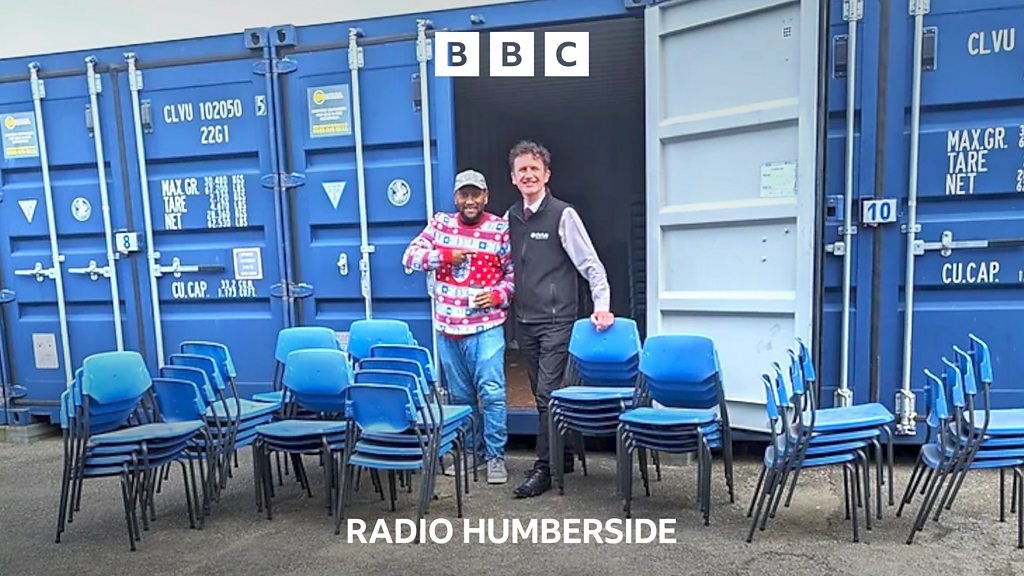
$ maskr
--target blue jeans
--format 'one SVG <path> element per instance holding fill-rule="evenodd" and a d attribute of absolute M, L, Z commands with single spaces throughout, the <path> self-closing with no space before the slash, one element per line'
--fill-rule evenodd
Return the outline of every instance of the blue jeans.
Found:
<path fill-rule="evenodd" d="M 481 333 L 453 339 L 440 333 L 438 340 L 438 354 L 452 404 L 471 406 L 477 430 L 477 438 L 471 441 L 476 452 L 486 454 L 486 459 L 503 458 L 507 437 L 506 408 L 506 388 L 504 366 L 505 338 L 503 326 L 498 325 Z"/>

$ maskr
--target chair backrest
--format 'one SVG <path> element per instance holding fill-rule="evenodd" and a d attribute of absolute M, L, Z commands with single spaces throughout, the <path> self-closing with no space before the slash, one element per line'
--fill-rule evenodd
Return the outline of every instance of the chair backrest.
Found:
<path fill-rule="evenodd" d="M 415 361 L 419 363 L 427 380 L 432 383 L 437 381 L 433 366 L 431 355 L 429 350 L 423 347 L 414 345 L 392 344 L 378 344 L 371 347 L 370 354 L 370 358 L 397 358 Z"/>
<path fill-rule="evenodd" d="M 381 319 L 369 319 L 356 321 L 351 324 L 349 332 L 348 353 L 355 361 L 370 357 L 372 347 L 379 344 L 392 344 L 415 345 L 416 343 L 408 326 L 405 322 L 397 320 Z"/>
<path fill-rule="evenodd" d="M 346 414 L 366 433 L 400 433 L 410 429 L 417 420 L 417 413 L 408 389 L 402 386 L 371 384 L 352 384 L 346 391 Z"/>
<path fill-rule="evenodd" d="M 232 380 L 237 377 L 237 371 L 234 365 L 229 349 L 225 345 L 213 342 L 197 341 L 188 341 L 180 343 L 180 353 L 187 354 L 207 356 L 214 359 L 221 376 L 224 381 Z"/>
<path fill-rule="evenodd" d="M 966 405 L 964 393 L 962 376 L 959 367 L 944 356 L 941 360 L 945 366 L 945 383 L 949 389 L 953 406 L 958 409 L 963 409 Z"/>
<path fill-rule="evenodd" d="M 931 390 L 929 397 L 929 412 L 927 418 L 927 423 L 930 428 L 940 430 L 944 428 L 944 424 L 949 418 L 949 412 L 946 398 L 945 389 L 942 379 L 937 376 L 927 369 L 923 370 L 928 380 L 925 387 Z"/>
<path fill-rule="evenodd" d="M 689 334 L 662 334 L 648 338 L 641 354 L 640 371 L 644 377 L 644 383 L 650 397 L 660 404 L 671 407 L 710 409 L 716 407 L 724 409 L 724 397 L 717 353 L 713 341 L 705 336 Z"/>
<path fill-rule="evenodd" d="M 355 372 L 354 377 L 354 383 L 361 384 L 376 384 L 402 386 L 409 390 L 412 398 L 416 401 L 416 396 L 422 393 L 418 377 L 410 372 L 402 371 L 378 369 L 368 369 Z"/>
<path fill-rule="evenodd" d="M 615 318 L 611 327 L 599 332 L 590 319 L 580 319 L 575 322 L 572 329 L 568 351 L 574 358 L 585 363 L 614 364 L 625 363 L 640 354 L 642 347 L 640 335 L 635 321 L 628 318 Z"/>
<path fill-rule="evenodd" d="M 346 354 L 339 350 L 313 349 L 292 351 L 286 359 L 283 381 L 286 392 L 286 398 L 296 403 L 304 409 L 316 412 L 333 413 L 343 413 L 345 405 L 344 391 L 352 384 L 352 375 Z"/>
<path fill-rule="evenodd" d="M 278 334 L 275 351 L 275 360 L 284 365 L 290 353 L 298 350 L 313 349 L 340 350 L 340 346 L 336 334 L 331 328 L 319 326 L 305 326 L 281 329 Z"/>
<path fill-rule="evenodd" d="M 958 365 L 963 377 L 964 393 L 969 397 L 974 397 L 977 393 L 977 381 L 973 364 L 971 357 L 969 353 L 954 345 L 953 350 L 957 355 Z"/>
<path fill-rule="evenodd" d="M 404 372 L 415 376 L 420 387 L 421 393 L 428 394 L 429 390 L 427 380 L 420 364 L 417 361 L 398 358 L 371 358 L 364 358 L 359 364 L 358 372 L 369 370 L 378 370 Z"/>
<path fill-rule="evenodd" d="M 971 349 L 976 365 L 976 376 L 983 386 L 991 386 L 994 381 L 992 362 L 989 347 L 984 341 L 973 334 L 968 334 L 972 344 Z"/>
<path fill-rule="evenodd" d="M 219 391 L 222 392 L 226 389 L 226 384 L 222 377 L 216 361 L 212 358 L 208 356 L 193 354 L 174 354 L 169 357 L 171 366 L 185 366 L 199 369 L 203 371 L 206 375 L 215 392 Z"/>
<path fill-rule="evenodd" d="M 812 382 L 816 382 L 816 372 L 810 352 L 804 342 L 799 337 L 796 340 L 798 346 L 801 365 L 804 378 L 808 383 Z"/>
<path fill-rule="evenodd" d="M 205 418 L 206 406 L 198 387 L 192 382 L 187 380 L 171 378 L 154 378 L 152 382 L 156 395 L 156 400 L 162 420 L 166 422 L 179 422 L 201 420 Z"/>
<path fill-rule="evenodd" d="M 120 351 L 95 354 L 84 359 L 80 378 L 83 396 L 84 395 L 101 404 L 110 404 L 140 399 L 151 388 L 151 378 L 144 360 L 139 353 L 131 351 Z"/>
<path fill-rule="evenodd" d="M 188 381 L 194 384 L 200 392 L 207 406 L 219 400 L 211 385 L 205 371 L 201 369 L 189 366 L 177 365 L 166 365 L 160 369 L 160 376 L 163 378 Z"/>

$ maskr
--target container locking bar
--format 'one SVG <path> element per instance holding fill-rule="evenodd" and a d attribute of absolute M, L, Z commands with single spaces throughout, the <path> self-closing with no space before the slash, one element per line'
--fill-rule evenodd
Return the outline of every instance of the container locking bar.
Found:
<path fill-rule="evenodd" d="M 111 268 L 108 266 L 99 267 L 95 260 L 90 260 L 88 266 L 83 268 L 68 268 L 67 272 L 74 274 L 88 274 L 93 281 L 96 281 L 101 276 L 105 278 L 111 278 Z"/>
<path fill-rule="evenodd" d="M 159 273 L 154 275 L 159 277 L 165 274 L 171 274 L 176 278 L 180 278 L 183 273 L 216 272 L 222 272 L 225 266 L 217 265 L 183 265 L 178 257 L 174 257 L 170 266 L 161 265 L 156 269 Z"/>
<path fill-rule="evenodd" d="M 37 261 L 33 269 L 25 269 L 15 270 L 14 272 L 16 276 L 34 276 L 38 282 L 42 282 L 47 279 L 56 280 L 56 272 L 55 268 L 43 268 L 43 264 Z"/>
<path fill-rule="evenodd" d="M 1024 247 L 1024 238 L 991 240 L 955 240 L 951 230 L 943 230 L 939 242 L 927 242 L 920 240 L 914 240 L 914 256 L 924 255 L 926 251 L 939 250 L 942 256 L 949 257 L 955 249 L 1015 248 Z"/>
<path fill-rule="evenodd" d="M 916 234 L 921 230 L 917 220 L 917 205 L 920 157 L 920 124 L 924 39 L 924 16 L 930 11 L 930 0 L 909 0 L 910 15 L 914 17 L 913 74 L 910 114 L 910 143 L 907 190 L 907 245 L 905 265 L 904 292 L 905 293 L 901 385 L 895 396 L 894 402 L 897 417 L 896 432 L 902 435 L 912 435 L 916 433 L 915 396 L 911 388 L 912 352 L 914 327 L 915 261 Z"/>
<path fill-rule="evenodd" d="M 51 261 L 51 267 L 48 271 L 48 277 L 54 280 L 57 300 L 58 318 L 60 329 L 61 349 L 64 366 L 65 380 L 71 383 L 73 376 L 67 309 L 65 298 L 61 265 L 64 259 L 60 253 L 56 223 L 56 212 L 54 206 L 54 194 L 51 181 L 42 101 L 46 98 L 45 82 L 39 78 L 40 66 L 36 61 L 28 64 L 36 124 L 40 166 L 42 174 Z M 42 269 L 41 264 L 37 263 L 37 268 Z"/>

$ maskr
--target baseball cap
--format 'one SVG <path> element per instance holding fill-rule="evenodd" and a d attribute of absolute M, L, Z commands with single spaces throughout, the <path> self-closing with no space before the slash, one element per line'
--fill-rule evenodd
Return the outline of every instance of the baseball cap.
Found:
<path fill-rule="evenodd" d="M 480 172 L 473 170 L 466 170 L 459 173 L 456 177 L 453 191 L 456 192 L 461 188 L 465 186 L 472 186 L 483 190 L 487 190 L 487 186 L 485 178 Z"/>

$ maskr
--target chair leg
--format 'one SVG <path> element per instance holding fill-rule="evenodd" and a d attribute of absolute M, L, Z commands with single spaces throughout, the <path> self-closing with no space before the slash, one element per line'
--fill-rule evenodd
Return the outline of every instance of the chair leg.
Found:
<path fill-rule="evenodd" d="M 390 506 L 390 511 L 393 512 L 396 510 L 396 499 L 395 472 L 391 470 L 389 470 L 387 475 Z M 421 489 L 425 488 L 423 487 L 421 479 Z"/>
<path fill-rule="evenodd" d="M 661 482 L 662 480 L 662 476 L 660 462 L 660 454 L 656 451 L 652 453 L 652 458 L 655 468 L 656 481 Z"/>
<path fill-rule="evenodd" d="M 875 449 L 876 463 L 876 512 L 878 520 L 882 520 L 882 489 L 884 481 L 884 476 L 882 468 L 882 462 L 883 456 L 881 444 L 876 439 L 871 442 Z M 870 450 L 865 453 L 870 454 Z"/>
<path fill-rule="evenodd" d="M 547 416 L 548 420 L 546 424 L 549 429 L 549 467 L 555 484 L 558 489 L 559 495 L 564 495 L 564 484 L 563 451 L 562 433 L 561 433 L 556 414 L 554 401 L 552 401 L 547 412 Z"/>
<path fill-rule="evenodd" d="M 649 473 L 646 450 L 645 448 L 638 448 L 639 462 L 641 472 L 641 476 L 644 487 L 646 497 L 650 497 Z"/>
<path fill-rule="evenodd" d="M 735 503 L 734 470 L 734 454 L 731 436 L 731 432 L 727 429 L 723 430 L 724 468 L 729 496 L 731 504 Z"/>
<path fill-rule="evenodd" d="M 1013 514 L 1016 512 L 1018 503 L 1017 496 L 1018 484 L 1019 480 L 1017 474 L 1014 474 L 1013 478 L 1011 502 L 1010 513 Z"/>
<path fill-rule="evenodd" d="M 133 529 L 133 524 L 130 509 L 130 504 L 128 486 L 128 482 L 126 476 L 127 472 L 122 472 L 120 480 L 126 524 L 130 545 L 130 550 L 135 552 L 136 548 L 135 542 L 136 540 Z"/>
<path fill-rule="evenodd" d="M 868 457 L 868 450 L 866 447 L 863 451 L 858 453 L 863 462 L 864 503 L 865 515 L 865 527 L 868 531 L 872 530 L 871 500 L 870 477 L 870 460 Z M 881 505 L 880 494 L 878 494 L 879 499 L 878 504 L 880 508 Z"/>
<path fill-rule="evenodd" d="M 752 516 L 754 507 L 758 496 L 760 492 L 766 476 L 767 468 L 762 464 L 756 487 L 752 495 L 749 507 L 746 515 L 748 518 Z"/>
<path fill-rule="evenodd" d="M 195 516 L 195 506 L 190 488 L 189 476 L 187 473 L 187 468 L 184 462 L 180 462 L 186 500 L 188 511 L 189 523 L 190 529 L 196 529 Z M 162 471 L 159 474 L 162 480 L 163 475 Z"/>
<path fill-rule="evenodd" d="M 856 506 L 851 506 L 852 510 L 853 540 L 856 543 L 860 542 L 859 528 L 858 523 L 858 517 L 856 509 Z M 851 484 L 854 484 L 854 491 L 858 493 L 858 494 L 850 494 L 850 500 L 852 504 L 855 498 L 859 495 L 859 488 L 855 485 L 860 483 L 855 469 L 850 471 L 851 480 Z M 855 468 L 848 463 L 843 465 L 848 468 Z"/>
<path fill-rule="evenodd" d="M 755 492 L 754 497 L 757 497 L 757 506 L 747 535 L 746 542 L 751 543 L 754 533 L 758 526 L 759 522 L 764 506 L 766 498 L 774 483 L 777 472 L 775 469 L 769 469 L 764 480 L 760 493 Z"/>
<path fill-rule="evenodd" d="M 457 514 L 457 518 L 463 518 L 462 484 L 462 471 L 459 457 L 457 453 L 453 453 L 453 462 L 455 469 L 455 474 L 454 482 L 456 494 Z M 465 475 L 468 479 L 468 474 Z"/>
<path fill-rule="evenodd" d="M 911 476 L 908 480 L 906 488 L 896 513 L 896 517 L 901 517 L 904 506 L 910 503 L 914 493 L 916 493 L 918 485 L 924 476 L 924 463 L 920 452 L 913 468 Z"/>
<path fill-rule="evenodd" d="M 844 492 L 845 514 L 845 520 L 851 520 L 851 501 L 849 483 L 850 485 L 849 470 L 845 463 L 843 466 L 843 480 Z"/>
<path fill-rule="evenodd" d="M 1024 548 L 1024 506 L 1021 499 L 1024 498 L 1024 476 L 1018 466 L 1013 469 L 1014 479 L 1014 494 L 1015 498 L 1018 503 L 1017 512 L 1017 548 L 1020 549 Z"/>
<path fill-rule="evenodd" d="M 1001 468 L 999 471 L 999 483 L 1000 487 L 999 502 L 999 522 L 1004 523 L 1006 519 L 1005 516 L 1005 469 Z"/>
<path fill-rule="evenodd" d="M 624 484 L 624 511 L 627 519 L 631 518 L 631 511 L 633 479 L 632 465 L 633 463 L 633 453 L 627 447 L 626 457 L 628 460 L 628 465 L 626 468 L 629 472 L 623 476 Z"/>

